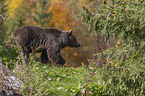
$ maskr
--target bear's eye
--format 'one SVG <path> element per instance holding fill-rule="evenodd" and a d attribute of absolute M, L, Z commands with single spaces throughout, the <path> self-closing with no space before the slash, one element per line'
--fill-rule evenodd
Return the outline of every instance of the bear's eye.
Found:
<path fill-rule="evenodd" d="M 70 37 L 71 42 L 72 41 L 76 41 L 76 40 L 73 35 L 71 36 Z"/>

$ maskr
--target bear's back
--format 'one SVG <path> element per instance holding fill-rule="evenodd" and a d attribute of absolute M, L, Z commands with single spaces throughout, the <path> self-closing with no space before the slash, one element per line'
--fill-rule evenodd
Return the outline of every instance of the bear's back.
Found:
<path fill-rule="evenodd" d="M 30 26 L 26 26 L 26 27 L 31 28 L 34 32 L 39 33 L 40 33 L 44 32 L 44 28 L 34 25 Z"/>
<path fill-rule="evenodd" d="M 27 32 L 33 34 L 43 33 L 50 34 L 60 34 L 63 32 L 59 29 L 55 28 L 44 28 L 34 25 L 30 26 L 24 26 L 17 29 L 12 33 L 15 35 L 15 36 L 19 34 L 25 34 Z"/>
<path fill-rule="evenodd" d="M 14 36 L 18 35 L 19 34 L 23 34 L 21 35 L 28 34 L 36 34 L 41 33 L 45 30 L 44 29 L 38 26 L 37 26 L 31 25 L 33 26 L 24 26 L 17 29 L 13 32 Z"/>
<path fill-rule="evenodd" d="M 27 26 L 32 29 L 36 32 L 39 33 L 40 31 L 40 33 L 53 34 L 61 34 L 63 32 L 59 29 L 55 28 L 44 28 L 34 25 L 30 26 Z"/>

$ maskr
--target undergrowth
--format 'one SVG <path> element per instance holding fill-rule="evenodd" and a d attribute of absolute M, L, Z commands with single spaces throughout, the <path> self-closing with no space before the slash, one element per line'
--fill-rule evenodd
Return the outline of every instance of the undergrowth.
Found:
<path fill-rule="evenodd" d="M 72 67 L 58 66 L 49 65 L 45 65 L 41 63 L 37 62 L 33 59 L 31 61 L 29 66 L 21 65 L 17 65 L 13 71 L 17 76 L 23 82 L 23 86 L 21 90 L 21 93 L 29 96 L 35 95 L 36 96 L 58 96 L 78 96 L 81 94 L 86 94 L 85 91 L 88 90 L 90 95 L 91 96 L 92 94 L 96 95 L 96 93 L 100 94 L 99 82 L 94 81 L 94 83 L 88 82 L 90 80 L 98 78 L 96 74 L 93 78 L 88 77 L 90 76 L 89 69 L 85 66 L 76 68 Z M 98 89 L 95 88 L 99 87 L 98 88 Z M 90 89 L 90 90 L 87 89 L 91 88 Z M 92 92 L 90 91 L 93 90 Z"/>

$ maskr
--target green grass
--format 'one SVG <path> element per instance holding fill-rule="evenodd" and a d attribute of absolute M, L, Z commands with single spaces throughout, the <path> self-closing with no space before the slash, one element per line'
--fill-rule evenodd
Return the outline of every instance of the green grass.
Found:
<path fill-rule="evenodd" d="M 48 95 L 53 96 L 67 96 L 71 94 L 68 92 L 74 92 L 74 94 L 77 93 L 77 89 L 81 89 L 80 88 L 86 81 L 88 77 L 89 73 L 87 70 L 87 68 L 83 67 L 76 68 L 72 67 L 52 66 L 48 65 L 42 65 L 37 62 L 37 64 L 35 61 L 35 64 L 28 66 L 30 67 L 19 66 L 16 68 L 15 69 L 15 70 L 19 69 L 18 72 L 16 71 L 18 77 L 21 78 L 24 83 L 24 85 L 22 89 L 22 93 L 26 94 L 27 95 L 32 95 L 41 96 L 45 95 L 44 96 Z"/>
<path fill-rule="evenodd" d="M 140 60 L 145 57 L 144 56 L 140 59 L 135 58 L 140 55 L 137 55 L 137 56 L 130 59 L 127 62 L 123 63 L 117 63 L 116 61 L 112 61 L 112 63 L 108 63 L 104 67 L 93 70 L 93 68 L 96 68 L 96 63 L 91 61 L 90 60 L 90 64 L 88 67 L 84 67 L 86 66 L 76 68 L 72 67 L 58 66 L 54 65 L 54 66 L 48 64 L 46 65 L 39 62 L 34 59 L 34 56 L 29 56 L 31 57 L 30 64 L 26 67 L 23 63 L 24 60 L 21 57 L 21 55 L 18 55 L 16 59 L 13 56 L 13 52 L 7 52 L 4 48 L 0 50 L 0 51 L 8 54 L 9 53 L 9 55 L 2 55 L 2 62 L 4 65 L 8 65 L 9 69 L 15 73 L 17 77 L 18 78 L 23 82 L 21 90 L 21 94 L 23 94 L 27 96 L 96 96 L 111 95 L 115 96 L 128 95 L 144 95 L 145 86 L 144 79 L 145 69 L 144 62 L 137 63 L 139 59 Z"/>
<path fill-rule="evenodd" d="M 83 90 L 87 90 L 88 86 L 85 85 L 88 81 L 92 80 L 94 85 L 98 83 L 97 79 L 96 78 L 98 77 L 97 74 L 94 76 L 90 78 L 91 74 L 90 69 L 86 67 L 85 66 L 76 68 L 72 67 L 58 66 L 54 65 L 54 66 L 47 64 L 43 64 L 36 60 L 35 61 L 35 57 L 31 54 L 33 56 L 29 56 L 31 57 L 30 64 L 27 66 L 25 66 L 24 61 L 21 56 L 20 53 L 20 51 L 14 51 L 14 53 L 11 52 L 12 48 L 10 51 L 6 52 L 4 46 L 1 46 L 4 48 L 0 50 L 1 53 L 5 53 L 6 54 L 2 54 L 2 62 L 4 65 L 8 65 L 9 69 L 14 72 L 15 75 L 23 82 L 21 90 L 21 94 L 23 94 L 27 96 L 77 96 L 80 94 L 85 94 Z M 14 57 L 13 55 L 15 54 L 16 56 Z M 92 83 L 91 86 L 89 85 L 91 87 L 92 87 Z M 94 94 L 96 94 L 95 92 Z M 10 55 L 7 55 L 8 54 Z"/>

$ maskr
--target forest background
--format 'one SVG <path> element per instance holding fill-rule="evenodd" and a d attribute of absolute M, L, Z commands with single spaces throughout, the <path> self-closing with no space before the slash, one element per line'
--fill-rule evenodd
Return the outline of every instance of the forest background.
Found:
<path fill-rule="evenodd" d="M 3 0 L 0 2 L 1 6 L 1 15 L 5 18 L 3 26 L 6 26 L 2 28 L 5 30 L 6 28 L 6 32 L 1 33 L 1 35 L 3 39 L 1 39 L 1 43 L 3 40 L 7 41 L 12 33 L 13 31 L 22 26 L 27 25 L 35 25 L 46 28 L 59 28 L 59 29 L 67 31 L 71 29 L 73 32 L 73 33 L 82 45 L 84 45 L 84 47 L 77 49 L 73 49 L 67 48 L 60 53 L 67 59 L 68 66 L 80 66 L 81 64 L 81 62 L 85 62 L 91 57 L 93 43 L 89 43 L 92 42 L 93 42 L 94 37 L 89 35 L 87 28 L 85 25 L 82 25 L 79 18 L 78 18 L 74 15 L 79 14 L 79 13 L 82 7 L 81 6 L 83 5 L 88 6 L 88 7 L 92 12 L 95 11 L 95 6 L 99 5 L 100 7 L 101 5 L 99 1 L 94 3 L 95 2 L 89 3 L 88 1 L 84 0 L 72 0 L 74 1 L 68 0 L 18 0 L 20 1 L 14 0 Z M 37 54 L 38 56 L 36 57 L 39 57 L 39 54 Z"/>
<path fill-rule="evenodd" d="M 0 63 L 8 67 L 16 76 L 18 80 L 13 80 L 7 84 L 5 84 L 6 80 L 2 78 L 4 77 L 11 78 L 4 74 L 6 70 L 0 70 L 0 84 L 0 88 L 7 89 L 6 85 L 14 83 L 14 85 L 18 85 L 15 83 L 21 81 L 22 83 L 20 88 L 18 88 L 21 94 L 30 96 L 34 95 L 38 96 L 43 95 L 58 96 L 101 96 L 105 95 L 106 96 L 110 95 L 115 96 L 144 96 L 145 94 L 145 27 L 145 2 L 141 0 L 76 0 L 1 0 L 0 3 L 0 47 Z M 67 48 L 61 53 L 67 61 L 66 66 L 52 66 L 48 64 L 46 65 L 42 64 L 37 60 L 33 57 L 40 55 L 31 56 L 30 66 L 24 66 L 22 56 L 21 56 L 19 47 L 13 46 L 14 45 L 18 45 L 13 42 L 13 36 L 11 36 L 12 32 L 16 29 L 25 25 L 35 25 L 47 28 L 53 27 L 61 29 L 66 31 L 71 29 L 78 40 L 84 47 L 76 49 Z"/>

